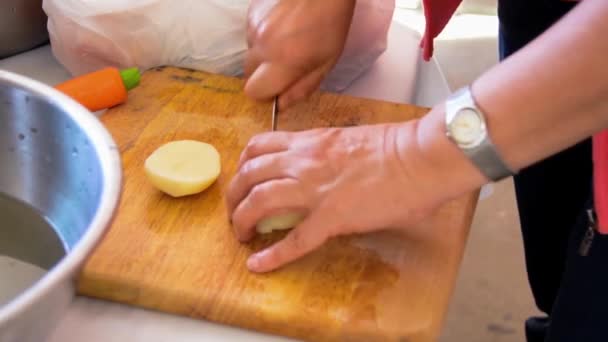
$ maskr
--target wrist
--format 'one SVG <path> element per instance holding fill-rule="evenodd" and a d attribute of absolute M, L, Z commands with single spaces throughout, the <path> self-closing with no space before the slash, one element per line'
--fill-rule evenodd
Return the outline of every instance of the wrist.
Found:
<path fill-rule="evenodd" d="M 446 135 L 445 118 L 445 110 L 443 104 L 433 108 L 429 113 L 414 123 L 413 132 L 413 144 L 421 167 L 417 168 L 421 171 L 421 180 L 431 186 L 439 189 L 446 200 L 451 199 L 477 189 L 489 181 L 480 171 Z M 399 139 L 408 139 L 402 137 Z"/>

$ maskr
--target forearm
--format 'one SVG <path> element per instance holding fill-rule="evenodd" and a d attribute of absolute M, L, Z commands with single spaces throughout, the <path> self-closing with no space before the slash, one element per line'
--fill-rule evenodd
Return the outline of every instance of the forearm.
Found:
<path fill-rule="evenodd" d="M 608 24 L 608 2 L 588 0 L 581 3 L 573 11 L 536 40 L 484 74 L 473 83 L 472 90 L 479 106 L 487 116 L 488 126 L 491 137 L 503 159 L 515 171 L 551 155 L 588 137 L 594 133 L 608 126 Z M 422 153 L 437 172 L 444 172 L 444 176 L 459 179 L 457 190 L 462 191 L 481 185 L 486 181 L 482 176 L 464 156 L 445 136 L 445 114 L 442 106 L 438 106 L 419 122 L 417 133 L 419 145 Z"/>
<path fill-rule="evenodd" d="M 516 169 L 521 168 L 570 146 L 607 126 L 608 122 L 608 26 L 608 1 L 583 1 L 566 17 L 538 39 L 475 82 L 473 90 L 481 108 L 488 112 L 493 138 L 502 152 L 507 163 Z"/>

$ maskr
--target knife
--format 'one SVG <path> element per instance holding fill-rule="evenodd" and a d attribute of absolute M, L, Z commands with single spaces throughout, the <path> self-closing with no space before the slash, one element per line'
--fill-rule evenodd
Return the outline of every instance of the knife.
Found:
<path fill-rule="evenodd" d="M 273 132 L 276 131 L 277 125 L 278 115 L 279 111 L 278 102 L 278 96 L 275 96 L 273 103 L 272 112 L 272 130 Z"/>

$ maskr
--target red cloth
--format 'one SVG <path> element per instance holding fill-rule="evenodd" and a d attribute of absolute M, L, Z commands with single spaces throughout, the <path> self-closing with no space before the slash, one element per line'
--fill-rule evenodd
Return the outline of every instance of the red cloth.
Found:
<path fill-rule="evenodd" d="M 597 134 L 593 138 L 593 175 L 594 197 L 594 206 L 597 217 L 598 231 L 603 234 L 608 234 L 608 129 Z M 426 23 L 425 32 L 422 38 L 420 45 L 423 50 L 423 57 L 427 62 L 432 57 L 433 51 L 433 41 L 441 32 L 447 24 L 460 4 L 462 0 L 423 0 L 424 12 Z"/>
<path fill-rule="evenodd" d="M 593 137 L 593 163 L 594 197 L 594 205 L 597 218 L 598 231 L 603 234 L 608 234 L 608 151 L 608 131 L 604 130 Z"/>
<path fill-rule="evenodd" d="M 441 32 L 445 27 L 462 1 L 463 0 L 423 0 L 424 13 L 426 22 L 425 32 L 421 41 L 421 48 L 423 48 L 423 59 L 429 61 L 433 53 L 433 41 Z"/>

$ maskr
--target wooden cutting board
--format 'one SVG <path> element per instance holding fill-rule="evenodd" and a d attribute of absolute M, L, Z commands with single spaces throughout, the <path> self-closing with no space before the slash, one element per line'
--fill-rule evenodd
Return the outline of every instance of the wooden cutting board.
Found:
<path fill-rule="evenodd" d="M 249 273 L 245 266 L 247 256 L 281 237 L 280 233 L 259 238 L 248 244 L 237 243 L 228 221 L 223 194 L 234 172 L 240 153 L 252 135 L 269 130 L 271 105 L 251 102 L 243 94 L 241 80 L 168 67 L 145 72 L 140 86 L 131 92 L 128 103 L 110 110 L 101 118 L 121 149 L 124 173 L 124 187 L 119 209 L 110 231 L 85 266 L 79 278 L 78 287 L 80 294 L 310 341 L 433 341 L 438 337 L 455 281 L 477 198 L 476 192 L 445 205 L 431 218 L 422 223 L 434 238 L 427 241 L 413 241 L 404 236 L 388 232 L 334 239 L 316 252 L 276 272 L 261 275 Z M 198 139 L 215 145 L 221 153 L 223 170 L 217 182 L 202 194 L 177 199 L 161 194 L 146 181 L 143 169 L 144 160 L 160 145 L 176 139 Z M 299 130 L 324 126 L 344 126 L 408 120 L 426 114 L 426 108 L 327 94 L 317 94 L 307 103 L 281 113 L 278 130 Z"/>

